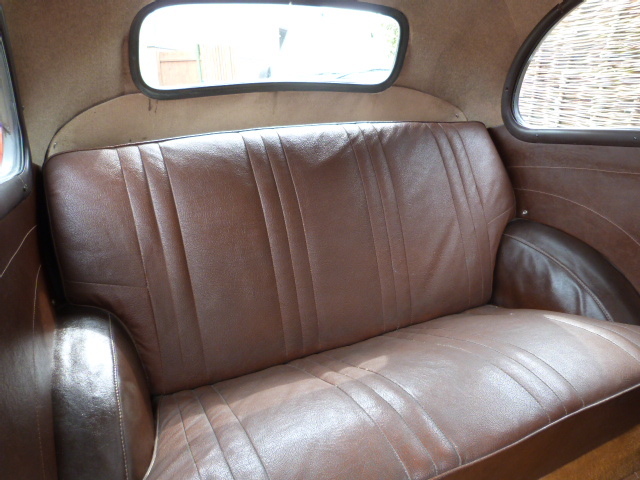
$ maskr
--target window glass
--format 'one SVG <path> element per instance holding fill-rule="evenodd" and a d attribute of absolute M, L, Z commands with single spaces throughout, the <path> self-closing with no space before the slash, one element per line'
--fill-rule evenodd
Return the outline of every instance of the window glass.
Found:
<path fill-rule="evenodd" d="M 378 85 L 389 79 L 397 62 L 401 30 L 398 20 L 376 11 L 320 6 L 280 4 L 217 4 L 183 4 L 161 7 L 148 14 L 140 24 L 138 56 L 141 78 L 147 86 L 157 90 L 169 90 L 208 86 L 222 86 L 289 82 L 367 85 Z"/>
<path fill-rule="evenodd" d="M 640 127 L 640 0 L 586 0 L 561 20 L 544 39 L 532 57 L 523 77 L 517 97 L 516 112 L 520 116 L 519 121 L 525 127 L 537 129 L 627 129 Z"/>
<path fill-rule="evenodd" d="M 17 110 L 4 45 L 0 38 L 0 55 L 2 58 L 0 61 L 0 183 L 6 181 L 22 171 L 23 163 L 23 150 L 22 137 Z"/>

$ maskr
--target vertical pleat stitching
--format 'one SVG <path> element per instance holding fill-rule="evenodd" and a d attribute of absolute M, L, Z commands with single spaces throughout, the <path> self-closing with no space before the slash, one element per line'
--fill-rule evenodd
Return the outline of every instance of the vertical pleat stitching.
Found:
<path fill-rule="evenodd" d="M 216 433 L 212 423 L 208 416 L 208 415 L 200 398 L 195 391 L 191 391 L 192 395 L 197 401 L 203 413 L 202 413 L 210 427 L 214 438 L 217 445 L 225 461 L 228 470 L 232 478 L 235 480 L 235 476 L 232 469 L 224 450 L 222 446 Z"/>
<path fill-rule="evenodd" d="M 406 332 L 413 334 L 422 335 L 430 337 L 451 340 L 474 345 L 490 350 L 505 358 L 511 362 L 518 365 L 528 372 L 550 391 L 556 398 L 566 414 L 568 414 L 569 410 L 555 390 L 545 381 L 538 375 L 520 361 L 505 353 L 497 349 L 483 343 L 462 338 L 443 335 L 438 335 L 424 331 L 420 331 L 416 332 Z M 444 345 L 445 346 L 467 352 L 482 359 L 485 359 L 481 355 L 471 352 L 465 349 L 448 344 Z M 529 394 L 533 396 L 524 385 L 520 384 Z M 536 400 L 546 412 L 546 408 L 542 407 L 539 401 Z M 494 364 L 497 368 L 501 368 Z M 551 422 L 550 417 L 548 422 Z M 506 372 L 504 373 L 511 376 Z"/>
<path fill-rule="evenodd" d="M 326 351 L 318 355 L 323 356 L 344 364 L 354 368 L 366 371 L 375 375 L 398 388 L 407 395 L 408 399 L 414 403 L 424 414 L 428 421 L 432 424 L 434 428 L 451 447 L 456 454 L 459 467 L 463 463 L 459 448 L 443 431 L 438 425 L 430 414 L 426 410 L 424 406 L 420 402 L 409 390 L 398 383 L 394 380 L 376 371 L 350 363 L 343 359 L 339 359 L 330 355 Z"/>
<path fill-rule="evenodd" d="M 375 390 L 358 379 L 321 363 L 309 357 L 304 359 L 323 368 L 324 368 L 331 372 L 344 377 L 360 385 L 374 396 L 378 398 L 392 409 L 418 442 L 422 445 L 425 452 L 434 467 L 436 476 L 440 473 L 437 465 L 429 449 L 423 440 L 422 440 L 409 423 L 396 408 L 379 394 Z"/>
<path fill-rule="evenodd" d="M 246 429 L 226 399 L 218 389 L 214 385 L 210 385 L 211 389 L 216 392 L 218 396 L 222 399 L 226 407 L 233 416 L 237 423 L 240 427 L 244 434 L 248 442 L 255 454 L 267 478 L 267 479 L 271 479 L 265 465 L 254 443 L 251 438 Z"/>
<path fill-rule="evenodd" d="M 201 475 L 200 469 L 196 460 L 193 454 L 191 447 L 190 442 L 187 435 L 186 427 L 180 406 L 179 401 L 174 397 L 172 397 L 173 401 L 174 402 L 179 416 L 183 434 L 187 449 L 192 460 L 197 473 L 200 480 L 203 480 L 202 473 Z"/>
<path fill-rule="evenodd" d="M 124 183 L 130 209 L 136 232 L 136 237 L 142 266 L 145 279 L 145 286 L 147 293 L 147 297 L 153 317 L 153 323 L 158 350 L 160 367 L 160 387 L 163 392 L 165 391 L 164 383 L 165 377 L 163 358 L 163 353 L 161 345 L 157 322 L 157 317 L 151 291 L 149 284 L 148 276 L 145 257 L 141 243 L 139 231 L 139 226 L 136 215 L 134 211 L 130 190 L 123 167 L 119 148 L 115 150 L 119 163 L 121 173 Z M 137 147 L 138 154 L 147 185 L 149 186 L 147 179 L 144 163 L 139 147 Z M 181 343 L 179 343 L 181 358 L 183 360 Z M 153 205 L 152 196 L 150 200 Z"/>
<path fill-rule="evenodd" d="M 388 445 L 404 471 L 407 479 L 409 480 L 411 477 L 405 464 L 390 440 L 381 427 L 363 406 L 361 405 L 350 395 L 342 388 L 338 385 L 333 384 L 304 369 L 288 363 L 287 366 L 304 373 L 312 378 L 316 379 L 329 385 L 338 390 L 362 411 L 380 433 Z"/>
<path fill-rule="evenodd" d="M 480 355 L 460 347 L 457 347 L 449 343 L 434 343 L 433 345 L 462 352 L 470 356 L 479 358 L 483 361 L 502 373 L 520 387 L 520 389 L 526 393 L 540 408 L 547 418 L 547 426 L 552 422 L 551 418 L 546 408 L 542 404 L 523 384 L 502 368 L 489 360 Z M 426 342 L 410 338 L 395 336 L 393 335 L 401 332 L 393 332 L 389 337 L 396 340 L 416 343 L 424 345 Z M 469 364 L 473 364 L 473 362 L 469 362 Z"/>
<path fill-rule="evenodd" d="M 464 198 L 467 205 L 467 210 L 471 219 L 471 224 L 473 227 L 473 234 L 477 253 L 475 261 L 477 269 L 478 269 L 480 274 L 481 296 L 484 300 L 485 283 L 483 267 L 480 264 L 481 249 L 476 226 L 476 220 L 471 207 L 471 203 L 463 175 L 461 171 L 458 156 L 455 151 L 453 144 L 446 130 L 441 124 L 437 124 L 444 134 L 446 138 L 453 156 L 457 174 L 464 194 Z"/>
<path fill-rule="evenodd" d="M 182 256 L 184 260 L 184 267 L 186 271 L 188 284 L 187 289 L 189 290 L 193 309 L 195 316 L 195 325 L 197 329 L 196 337 L 199 339 L 201 361 L 204 365 L 207 375 L 210 376 L 211 372 L 208 363 L 208 358 L 205 352 L 204 342 L 202 332 L 199 313 L 194 291 L 183 235 L 183 231 L 178 211 L 170 174 L 161 144 L 158 143 L 157 145 L 167 176 L 169 191 L 172 201 L 171 203 L 173 207 L 175 217 L 177 222 L 178 232 L 178 237 L 182 251 Z"/>
<path fill-rule="evenodd" d="M 484 265 L 480 265 L 483 281 L 483 290 L 482 288 L 483 300 L 485 297 L 485 288 L 490 291 L 492 286 L 491 286 L 489 281 L 485 282 L 484 280 L 485 274 L 489 274 L 489 278 L 491 278 L 491 243 L 489 234 L 485 208 L 482 199 L 473 167 L 464 140 L 464 138 L 460 133 L 456 125 L 452 125 L 452 129 L 455 133 L 462 147 L 463 158 L 466 163 L 475 187 L 475 192 L 480 210 L 482 214 L 482 218 L 477 219 L 479 227 L 484 231 L 486 239 L 485 250 Z M 478 239 L 478 243 L 480 243 L 480 239 Z"/>
<path fill-rule="evenodd" d="M 307 257 L 309 272 L 308 270 L 312 293 L 311 299 L 313 303 L 311 310 L 314 312 L 316 344 L 316 349 L 320 349 L 320 328 L 317 307 L 316 291 L 313 279 L 313 270 L 311 266 L 311 260 L 308 249 L 308 242 L 307 231 L 300 201 L 300 198 L 291 167 L 283 142 L 278 131 L 275 132 L 280 142 L 279 143 L 291 182 L 292 183 L 296 199 L 296 204 L 299 211 L 304 243 L 303 247 Z M 306 319 L 301 318 L 301 322 Z"/>
<path fill-rule="evenodd" d="M 467 251 L 464 237 L 461 226 L 459 208 L 453 190 L 451 177 L 448 166 L 448 162 L 446 160 L 437 136 L 433 132 L 431 129 L 431 125 L 427 124 L 427 126 L 434 140 L 439 152 L 441 161 L 447 177 L 447 182 L 451 196 L 459 234 L 465 258 L 465 263 L 467 274 L 468 298 L 468 308 L 471 308 L 472 303 L 471 300 L 471 287 L 472 283 L 471 278 L 471 272 L 469 267 L 470 261 Z"/>
<path fill-rule="evenodd" d="M 400 244 L 403 251 L 405 263 L 405 271 L 409 305 L 409 321 L 413 320 L 413 305 L 411 287 L 411 281 L 409 273 L 409 267 L 403 228 L 402 221 L 398 204 L 396 192 L 391 173 L 387 156 L 378 130 L 374 125 L 370 125 L 370 127 L 374 133 L 382 154 L 383 164 L 386 168 L 389 183 L 393 197 L 393 203 L 397 217 L 399 226 L 399 232 L 401 240 Z M 400 329 L 400 317 L 398 314 L 397 321 L 397 328 Z"/>
<path fill-rule="evenodd" d="M 289 361 L 289 348 L 287 340 L 287 333 L 285 327 L 285 321 L 282 306 L 282 296 L 280 290 L 280 282 L 278 282 L 277 274 L 275 266 L 275 261 L 273 253 L 273 245 L 274 241 L 270 232 L 270 228 L 267 224 L 267 217 L 265 203 L 262 190 L 259 186 L 254 167 L 254 161 L 247 145 L 244 135 L 241 133 L 239 134 L 242 139 L 252 175 L 257 189 L 263 215 L 268 242 L 273 274 L 276 282 L 276 291 L 278 298 L 279 315 L 280 315 L 283 342 L 285 351 L 285 358 Z"/>
<path fill-rule="evenodd" d="M 292 268 L 292 275 L 295 288 L 294 292 L 298 313 L 298 323 L 300 330 L 302 348 L 303 352 L 306 352 L 306 341 L 303 326 L 302 328 L 303 316 L 301 306 L 299 291 L 302 288 L 300 282 L 296 273 L 296 269 L 293 263 L 292 245 L 291 234 L 289 230 L 287 218 L 284 209 L 285 202 L 283 196 L 277 177 L 274 171 L 274 166 L 268 151 L 264 137 L 260 136 L 263 145 L 265 149 L 265 153 L 268 165 L 273 176 L 276 190 L 277 190 L 279 202 L 278 203 L 282 212 L 287 242 L 287 246 L 289 254 L 289 258 Z"/>
<path fill-rule="evenodd" d="M 378 275 L 380 290 L 380 297 L 383 327 L 383 331 L 387 331 L 386 326 L 386 316 L 384 301 L 384 296 L 380 266 L 379 248 L 373 231 L 372 214 L 368 190 L 365 185 L 363 172 L 359 156 L 357 154 L 350 135 L 346 128 L 342 127 L 347 136 L 351 150 L 355 159 L 359 174 L 360 182 L 363 189 L 368 216 L 368 221 L 374 246 L 374 252 L 376 259 L 376 266 Z M 366 146 L 366 142 L 363 137 L 363 141 Z"/>

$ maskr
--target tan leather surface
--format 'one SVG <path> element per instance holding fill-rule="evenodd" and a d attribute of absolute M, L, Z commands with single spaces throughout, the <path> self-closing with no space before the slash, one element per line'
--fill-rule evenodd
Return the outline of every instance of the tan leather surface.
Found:
<path fill-rule="evenodd" d="M 513 214 L 513 196 L 504 169 L 483 125 L 477 124 L 376 123 L 281 128 L 208 135 L 108 149 L 63 154 L 52 158 L 44 168 L 53 233 L 69 301 L 101 307 L 116 314 L 130 331 L 149 375 L 152 393 L 168 393 L 234 377 L 320 351 L 357 342 L 388 331 L 486 303 L 490 296 L 495 255 L 503 227 Z"/>
<path fill-rule="evenodd" d="M 516 193 L 519 216 L 524 209 L 528 212 L 526 218 L 552 226 L 578 238 L 602 253 L 629 279 L 636 289 L 640 292 L 640 218 L 638 207 L 640 203 L 640 149 L 623 147 L 529 144 L 516 139 L 503 127 L 491 129 L 492 137 L 506 165 Z"/>
<path fill-rule="evenodd" d="M 431 478 L 490 479 L 507 478 L 512 480 L 537 478 L 640 422 L 640 368 L 640 328 L 550 312 L 485 307 L 410 327 L 347 347 L 325 352 L 243 377 L 159 398 L 159 426 L 157 450 L 147 479 L 345 479 L 426 479 Z"/>
<path fill-rule="evenodd" d="M 626 278 L 597 251 L 579 240 L 556 229 L 539 223 L 521 219 L 516 219 L 508 224 L 503 235 L 497 258 L 494 276 L 494 288 L 491 304 L 509 308 L 525 308 L 558 311 L 603 320 L 640 325 L 640 295 Z"/>
<path fill-rule="evenodd" d="M 130 480 L 142 478 L 151 460 L 154 446 L 154 420 L 150 397 L 138 356 L 126 332 L 115 318 L 107 312 L 85 307 L 66 307 L 57 313 L 59 327 L 56 333 L 55 368 L 53 379 L 53 408 L 56 431 L 56 448 L 59 478 L 73 480 Z"/>
<path fill-rule="evenodd" d="M 56 479 L 56 469 L 50 389 L 51 381 L 53 316 L 46 281 L 41 268 L 38 250 L 38 230 L 36 226 L 36 195 L 33 193 L 0 221 L 0 460 L 0 477 L 15 479 Z"/>

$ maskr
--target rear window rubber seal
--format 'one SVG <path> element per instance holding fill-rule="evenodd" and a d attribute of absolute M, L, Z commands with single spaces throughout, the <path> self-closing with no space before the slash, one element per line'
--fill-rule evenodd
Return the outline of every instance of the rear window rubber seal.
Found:
<path fill-rule="evenodd" d="M 409 41 L 409 24 L 405 15 L 397 9 L 381 5 L 350 0 L 299 1 L 279 0 L 158 0 L 141 9 L 135 17 L 130 28 L 129 41 L 129 54 L 130 70 L 134 83 L 144 95 L 157 100 L 169 100 L 221 95 L 261 92 L 292 91 L 321 91 L 344 92 L 377 93 L 381 92 L 393 85 L 399 76 L 403 65 Z M 143 21 L 152 12 L 163 7 L 184 4 L 209 4 L 212 3 L 286 4 L 297 5 L 323 6 L 361 10 L 383 14 L 393 18 L 398 22 L 400 29 L 400 37 L 396 62 L 389 78 L 380 84 L 370 85 L 319 83 L 311 82 L 287 82 L 257 83 L 187 88 L 166 90 L 153 88 L 144 82 L 141 74 L 139 62 L 139 43 L 140 29 Z"/>

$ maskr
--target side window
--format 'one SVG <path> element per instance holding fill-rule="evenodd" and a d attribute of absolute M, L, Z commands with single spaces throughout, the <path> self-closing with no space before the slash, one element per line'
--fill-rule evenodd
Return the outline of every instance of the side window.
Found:
<path fill-rule="evenodd" d="M 24 164 L 24 152 L 22 136 L 17 108 L 6 55 L 5 46 L 0 38 L 0 158 L 0 184 L 6 181 L 22 172 Z"/>
<path fill-rule="evenodd" d="M 517 57 L 505 89 L 505 123 L 532 141 L 537 141 L 536 137 L 566 141 L 573 132 L 573 140 L 606 144 L 606 139 L 617 133 L 632 142 L 639 139 L 629 130 L 640 128 L 640 3 L 636 0 L 586 0 L 582 2 L 566 1 L 551 12 L 525 43 Z M 576 6 L 567 13 L 572 5 Z"/>

